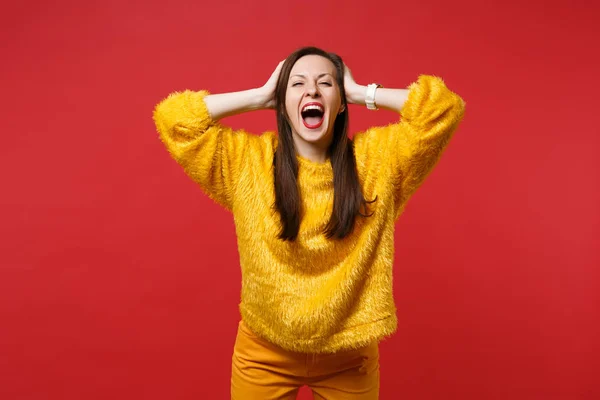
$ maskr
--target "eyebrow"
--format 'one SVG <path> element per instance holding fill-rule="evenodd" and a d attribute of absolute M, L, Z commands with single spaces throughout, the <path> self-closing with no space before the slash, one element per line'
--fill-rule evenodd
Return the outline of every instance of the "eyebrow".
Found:
<path fill-rule="evenodd" d="M 319 79 L 323 77 L 324 76 L 328 75 L 332 77 L 333 77 L 333 75 L 329 73 L 322 73 L 316 77 Z M 304 74 L 293 74 L 295 75 L 291 75 L 290 78 L 293 77 L 297 76 L 299 77 L 306 78 L 306 75 Z"/>

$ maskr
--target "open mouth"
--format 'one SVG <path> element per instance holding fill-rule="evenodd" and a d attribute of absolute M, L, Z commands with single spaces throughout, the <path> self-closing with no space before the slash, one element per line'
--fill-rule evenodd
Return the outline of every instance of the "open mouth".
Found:
<path fill-rule="evenodd" d="M 320 103 L 312 102 L 304 105 L 301 111 L 302 120 L 305 126 L 310 129 L 314 129 L 318 128 L 322 125 L 324 118 L 324 108 Z"/>

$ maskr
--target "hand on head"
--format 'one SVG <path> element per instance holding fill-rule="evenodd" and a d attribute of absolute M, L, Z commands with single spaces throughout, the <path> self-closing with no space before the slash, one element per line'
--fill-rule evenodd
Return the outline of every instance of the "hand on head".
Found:
<path fill-rule="evenodd" d="M 265 98 L 264 103 L 266 108 L 275 108 L 275 92 L 277 84 L 278 79 L 283 65 L 285 60 L 284 60 L 279 63 L 274 71 L 268 80 L 263 86 L 261 90 L 264 94 Z"/>
<path fill-rule="evenodd" d="M 346 95 L 346 99 L 347 103 L 351 104 L 355 103 L 352 94 L 356 92 L 356 90 L 359 86 L 355 81 L 350 70 L 346 64 L 344 64 L 344 88 Z"/>

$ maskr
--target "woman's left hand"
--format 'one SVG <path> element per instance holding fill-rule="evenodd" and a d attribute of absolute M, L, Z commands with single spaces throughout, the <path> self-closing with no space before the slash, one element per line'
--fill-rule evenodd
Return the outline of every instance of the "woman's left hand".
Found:
<path fill-rule="evenodd" d="M 346 99 L 348 103 L 353 104 L 357 104 L 361 101 L 357 98 L 357 94 L 360 93 L 360 86 L 355 81 L 350 70 L 346 64 L 344 66 L 344 87 L 346 94 Z"/>

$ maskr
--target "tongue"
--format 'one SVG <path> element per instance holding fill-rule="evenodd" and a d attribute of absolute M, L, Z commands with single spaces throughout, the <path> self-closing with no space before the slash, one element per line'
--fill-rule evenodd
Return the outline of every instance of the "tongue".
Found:
<path fill-rule="evenodd" d="M 304 118 L 305 122 L 310 125 L 315 125 L 319 123 L 322 119 L 322 117 L 312 116 L 308 116 Z"/>

